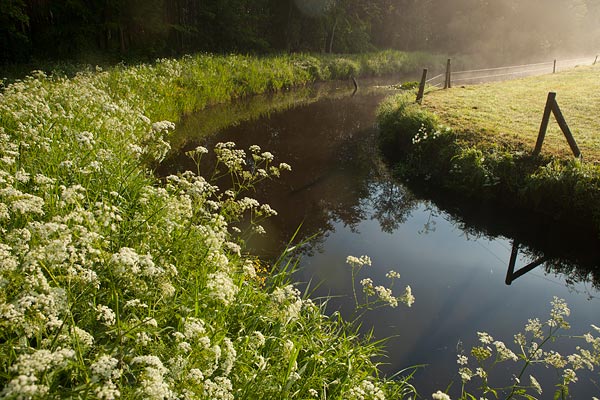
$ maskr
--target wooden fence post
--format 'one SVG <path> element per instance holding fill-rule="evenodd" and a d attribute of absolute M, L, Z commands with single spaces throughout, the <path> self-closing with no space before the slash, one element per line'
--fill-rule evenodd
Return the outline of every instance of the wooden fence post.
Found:
<path fill-rule="evenodd" d="M 426 69 L 423 69 L 422 78 L 419 86 L 419 90 L 416 98 L 416 102 L 419 104 L 423 103 L 422 102 L 427 76 L 428 69 L 424 68 Z"/>
<path fill-rule="evenodd" d="M 558 124 L 566 138 L 569 145 L 575 157 L 577 158 L 581 157 L 581 152 L 564 118 L 556 100 L 553 101 L 552 107 L 552 111 L 556 119 Z"/>
<path fill-rule="evenodd" d="M 553 66 L 553 73 L 556 73 L 556 65 L 557 61 L 555 58 Z"/>
<path fill-rule="evenodd" d="M 447 59 L 447 63 L 445 77 L 445 82 L 444 89 L 449 88 L 451 88 L 451 59 Z"/>
<path fill-rule="evenodd" d="M 536 144 L 533 155 L 539 155 L 544 140 L 548 125 L 551 111 L 552 111 L 552 105 L 555 101 L 556 93 L 554 92 L 549 92 L 548 95 L 538 136 Z"/>
<path fill-rule="evenodd" d="M 594 62 L 593 63 L 594 66 L 596 64 L 598 59 L 598 54 L 595 58 Z"/>
<path fill-rule="evenodd" d="M 581 152 L 560 109 L 556 100 L 556 92 L 549 92 L 537 140 L 533 155 L 537 155 L 540 153 L 547 129 L 551 112 L 553 113 L 555 118 L 569 145 L 575 157 L 581 157 Z"/>

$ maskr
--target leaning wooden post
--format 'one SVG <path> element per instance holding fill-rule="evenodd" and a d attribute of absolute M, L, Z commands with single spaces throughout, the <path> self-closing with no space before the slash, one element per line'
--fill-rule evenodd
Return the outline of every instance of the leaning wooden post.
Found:
<path fill-rule="evenodd" d="M 596 64 L 598 59 L 598 54 L 595 58 L 594 62 L 593 63 L 594 66 Z"/>
<path fill-rule="evenodd" d="M 423 72 L 421 81 L 419 86 L 419 90 L 416 98 L 416 102 L 419 104 L 423 103 L 422 102 L 427 76 L 428 69 L 423 69 Z"/>
<path fill-rule="evenodd" d="M 569 145 L 573 153 L 576 158 L 581 158 L 581 152 L 572 134 L 560 109 L 555 99 L 552 105 L 552 111 L 555 117 L 558 124 L 566 138 Z"/>
<path fill-rule="evenodd" d="M 581 156 L 581 152 L 559 107 L 556 98 L 556 92 L 549 92 L 542 120 L 538 137 L 535 148 L 532 155 L 537 155 L 540 153 L 548 125 L 550 114 L 552 112 L 572 151 L 575 157 L 580 158 Z"/>
<path fill-rule="evenodd" d="M 537 155 L 540 153 L 545 136 L 549 122 L 550 114 L 552 110 L 552 104 L 555 102 L 556 94 L 555 92 L 549 92 L 548 95 L 538 136 L 536 144 L 533 155 Z"/>
<path fill-rule="evenodd" d="M 447 62 L 445 78 L 445 82 L 444 89 L 449 88 L 451 88 L 451 59 L 448 59 Z"/>
<path fill-rule="evenodd" d="M 557 61 L 555 58 L 553 66 L 553 73 L 556 73 L 556 65 Z"/>

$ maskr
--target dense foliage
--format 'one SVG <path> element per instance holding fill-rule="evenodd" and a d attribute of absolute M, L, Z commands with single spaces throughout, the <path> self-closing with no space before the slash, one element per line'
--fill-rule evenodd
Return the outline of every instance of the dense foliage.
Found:
<path fill-rule="evenodd" d="M 220 52 L 274 51 L 357 52 L 379 47 L 452 53 L 456 52 L 477 54 L 496 63 L 535 56 L 578 51 L 592 52 L 600 43 L 600 30 L 596 22 L 600 14 L 600 2 L 596 0 L 539 0 L 524 2 L 509 0 L 491 1 L 469 0 L 376 0 L 372 1 L 346 0 L 100 0 L 87 1 L 79 0 L 0 0 L 0 62 L 28 61 L 32 58 L 66 58 L 95 62 L 108 56 L 118 60 L 129 57 L 158 57 L 201 51 Z"/>
<path fill-rule="evenodd" d="M 0 96 L 0 397 L 10 399 L 88 398 L 107 399 L 276 399 L 291 398 L 366 399 L 401 398 L 412 389 L 404 380 L 380 380 L 374 358 L 382 348 L 337 315 L 329 317 L 287 281 L 285 270 L 293 267 L 293 259 L 281 257 L 281 273 L 265 274 L 265 267 L 243 250 L 237 223 L 243 216 L 252 220 L 252 229 L 244 234 L 262 234 L 261 220 L 277 212 L 252 198 L 252 189 L 259 181 L 284 175 L 290 167 L 256 145 L 242 150 L 233 143 L 219 143 L 214 150 L 217 161 L 214 169 L 200 170 L 200 158 L 210 150 L 200 146 L 186 154 L 198 164 L 198 170 L 157 179 L 149 168 L 163 159 L 170 146 L 166 139 L 175 126 L 163 117 L 180 114 L 186 106 L 198 107 L 235 96 L 316 79 L 305 65 L 310 60 L 315 71 L 329 71 L 320 59 L 296 57 L 259 60 L 255 58 L 198 56 L 129 68 L 81 72 L 72 78 L 50 77 L 40 72 L 5 87 Z M 369 306 L 378 299 L 392 306 L 414 301 L 409 289 L 399 298 L 383 286 L 364 286 Z M 179 90 L 187 73 L 200 74 L 214 86 L 207 92 L 201 85 Z M 232 186 L 219 188 L 209 178 L 230 175 Z M 348 257 L 349 268 L 370 264 L 368 257 Z"/>

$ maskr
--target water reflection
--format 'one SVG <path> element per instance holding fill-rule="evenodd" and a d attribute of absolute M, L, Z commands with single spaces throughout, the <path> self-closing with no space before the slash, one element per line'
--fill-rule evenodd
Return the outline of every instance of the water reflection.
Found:
<path fill-rule="evenodd" d="M 333 99 L 326 96 L 255 120 L 242 121 L 205 139 L 186 132 L 186 125 L 179 127 L 181 153 L 171 155 L 159 169 L 160 175 L 196 168 L 182 153 L 199 145 L 211 148 L 218 142 L 233 141 L 244 149 L 255 143 L 273 153 L 277 160 L 289 163 L 294 170 L 282 179 L 261 184 L 251 196 L 269 204 L 280 213 L 263 224 L 268 234 L 248 242 L 250 250 L 267 259 L 277 259 L 299 226 L 298 241 L 310 238 L 302 250 L 301 268 L 294 278 L 301 283 L 323 283 L 312 293 L 314 297 L 334 295 L 328 303 L 329 310 L 353 316 L 352 284 L 349 269 L 344 262 L 347 255 L 369 254 L 374 262 L 373 268 L 365 272 L 376 284 L 385 283 L 385 274 L 392 268 L 402 273 L 401 285 L 410 284 L 417 299 L 413 308 L 384 309 L 364 316 L 363 327 L 374 330 L 377 337 L 392 337 L 387 343 L 388 356 L 382 369 L 383 373 L 392 373 L 407 366 L 425 363 L 430 365 L 417 374 L 415 383 L 425 396 L 447 385 L 456 366 L 457 345 L 473 345 L 477 331 L 489 331 L 497 339 L 512 343 L 512 335 L 521 329 L 528 318 L 545 316 L 553 295 L 564 297 L 574 310 L 571 320 L 574 334 L 586 332 L 591 323 L 599 325 L 596 300 L 599 293 L 600 246 L 597 238 L 583 235 L 574 227 L 555 228 L 551 220 L 529 216 L 516 210 L 505 210 L 486 204 L 469 204 L 438 193 L 428 193 L 415 186 L 408 187 L 392 178 L 387 167 L 378 156 L 374 120 L 375 110 L 385 93 L 363 91 L 364 83 L 353 97 L 347 87 Z M 572 395 L 589 397 L 596 390 L 587 377 L 582 377 Z M 546 267 L 521 269 L 517 265 L 535 264 L 541 258 Z M 508 265 L 511 286 L 504 285 Z M 189 124 L 192 132 L 198 132 L 198 124 Z M 551 378 L 540 376 L 542 382 Z"/>
<path fill-rule="evenodd" d="M 547 257 L 542 257 L 522 267 L 515 271 L 515 267 L 519 251 L 519 244 L 517 241 L 513 241 L 512 249 L 506 277 L 505 282 L 507 285 L 511 285 L 514 280 L 518 278 L 535 269 L 535 268 L 548 261 L 550 259 Z"/>

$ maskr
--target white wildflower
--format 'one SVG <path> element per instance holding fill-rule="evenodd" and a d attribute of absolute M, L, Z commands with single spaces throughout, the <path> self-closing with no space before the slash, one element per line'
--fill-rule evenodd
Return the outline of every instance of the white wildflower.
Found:
<path fill-rule="evenodd" d="M 88 131 L 84 131 L 79 133 L 75 136 L 75 138 L 76 142 L 82 147 L 88 149 L 92 148 L 95 142 L 94 138 L 94 134 Z"/>
<path fill-rule="evenodd" d="M 525 330 L 526 332 L 530 332 L 535 336 L 533 337 L 541 338 L 543 337 L 542 324 L 538 318 L 534 318 L 536 319 L 529 319 L 527 324 L 525 326 Z"/>
<path fill-rule="evenodd" d="M 254 349 L 256 349 L 260 348 L 265 345 L 266 341 L 266 340 L 263 334 L 259 331 L 254 331 L 250 337 L 249 346 Z"/>
<path fill-rule="evenodd" d="M 196 154 L 207 154 L 209 150 L 202 146 L 199 146 L 194 149 L 194 150 Z"/>
<path fill-rule="evenodd" d="M 371 278 L 365 278 L 360 281 L 360 283 L 363 288 L 363 292 L 367 295 L 374 295 L 375 293 L 373 282 Z"/>
<path fill-rule="evenodd" d="M 488 333 L 484 332 L 477 332 L 479 339 L 479 341 L 483 344 L 489 344 L 493 343 L 494 340 Z"/>
<path fill-rule="evenodd" d="M 567 362 L 560 353 L 557 352 L 553 350 L 549 351 L 551 352 L 544 353 L 544 362 L 549 365 L 558 369 L 564 368 L 566 366 Z"/>
<path fill-rule="evenodd" d="M 411 286 L 407 285 L 405 289 L 405 291 L 401 299 L 408 307 L 410 307 L 414 304 L 415 300 L 415 296 L 412 293 L 412 291 Z"/>
<path fill-rule="evenodd" d="M 226 272 L 218 271 L 218 272 L 209 274 L 207 277 L 207 282 L 206 286 L 209 293 L 209 297 L 227 306 L 234 300 L 239 290 L 231 278 Z"/>
<path fill-rule="evenodd" d="M 509 349 L 506 346 L 503 342 L 499 341 L 495 341 L 494 344 L 496 348 L 497 354 L 498 352 L 498 357 L 500 361 L 510 360 L 514 361 L 518 361 L 518 357 Z"/>
<path fill-rule="evenodd" d="M 10 368 L 11 371 L 24 375 L 36 375 L 52 369 L 57 366 L 61 366 L 66 365 L 67 362 L 74 357 L 75 353 L 72 349 L 59 349 L 53 352 L 52 351 L 43 349 L 32 352 L 34 353 L 28 354 L 20 355 L 15 362 Z"/>
<path fill-rule="evenodd" d="M 118 360 L 108 355 L 101 355 L 90 367 L 92 374 L 92 379 L 96 381 L 101 380 L 107 380 L 118 379 L 122 373 L 121 369 L 117 368 L 119 363 Z"/>
<path fill-rule="evenodd" d="M 113 310 L 107 306 L 103 305 L 99 305 L 96 307 L 97 315 L 97 320 L 108 326 L 111 326 L 115 324 L 116 320 L 116 316 Z"/>
<path fill-rule="evenodd" d="M 467 367 L 461 367 L 458 371 L 462 381 L 465 383 L 471 380 L 473 376 L 477 375 L 476 374 L 472 372 L 472 370 Z"/>
<path fill-rule="evenodd" d="M 578 381 L 578 379 L 575 372 L 571 369 L 565 369 L 563 375 L 564 384 L 567 385 L 571 383 L 574 383 Z"/>
<path fill-rule="evenodd" d="M 111 258 L 111 262 L 115 264 L 117 272 L 122 273 L 128 272 L 134 275 L 139 274 L 141 269 L 139 265 L 140 257 L 134 249 L 127 247 L 122 247 L 118 253 L 113 254 Z"/>
<path fill-rule="evenodd" d="M 534 377 L 530 375 L 530 377 L 529 375 L 531 387 L 539 394 L 542 394 L 542 390 L 541 386 L 538 381 Z"/>
<path fill-rule="evenodd" d="M 21 169 L 17 171 L 14 176 L 16 180 L 22 183 L 28 183 L 30 179 L 30 174 L 26 172 L 22 169 Z"/>
<path fill-rule="evenodd" d="M 385 400 L 385 394 L 377 385 L 372 382 L 367 380 L 363 380 L 359 385 L 354 387 L 349 390 L 348 395 L 348 400 Z"/>
<path fill-rule="evenodd" d="M 0 393 L 0 397 L 5 398 L 27 399 L 34 398 L 43 398 L 48 394 L 49 390 L 48 386 L 42 384 L 38 384 L 38 378 L 31 375 L 18 375 L 18 376 L 9 381 Z"/>
<path fill-rule="evenodd" d="M 261 156 L 262 156 L 263 160 L 264 159 L 268 162 L 272 161 L 274 158 L 273 154 L 269 152 L 263 152 Z"/>
<path fill-rule="evenodd" d="M 372 264 L 370 257 L 366 255 L 360 257 L 350 256 L 347 256 L 346 263 L 353 267 L 371 266 Z"/>
<path fill-rule="evenodd" d="M 228 376 L 233 368 L 237 355 L 237 353 L 230 339 L 226 337 L 223 340 L 222 345 L 222 349 L 224 353 L 224 356 L 221 362 L 221 367 L 224 376 Z"/>
<path fill-rule="evenodd" d="M 394 308 L 398 306 L 398 299 L 393 296 L 392 293 L 391 289 L 387 288 L 383 286 L 376 286 L 375 288 L 375 292 L 376 292 L 379 299 L 380 300 L 386 303 L 391 307 Z"/>
<path fill-rule="evenodd" d="M 152 124 L 152 130 L 157 133 L 166 133 L 175 129 L 175 125 L 173 122 L 167 121 L 160 121 Z"/>
<path fill-rule="evenodd" d="M 468 363 L 468 357 L 464 355 L 458 355 L 457 362 L 458 365 L 467 365 Z"/>
<path fill-rule="evenodd" d="M 207 398 L 215 400 L 233 400 L 234 396 L 232 392 L 233 388 L 231 381 L 225 377 L 217 377 L 213 379 L 215 380 L 208 379 L 204 381 L 204 393 Z"/>
<path fill-rule="evenodd" d="M 279 165 L 279 169 L 282 170 L 291 171 L 292 169 L 290 165 L 286 163 L 280 163 Z"/>
<path fill-rule="evenodd" d="M 188 374 L 188 379 L 191 381 L 196 384 L 201 384 L 204 380 L 204 376 L 201 370 L 196 368 L 191 368 Z"/>
<path fill-rule="evenodd" d="M 438 390 L 438 391 L 432 394 L 432 399 L 435 400 L 451 400 L 450 396 Z"/>
<path fill-rule="evenodd" d="M 386 275 L 387 278 L 392 279 L 400 279 L 400 274 L 397 272 L 393 270 L 390 270 Z"/>
<path fill-rule="evenodd" d="M 192 317 L 188 317 L 184 322 L 184 329 L 183 336 L 189 340 L 195 340 L 203 336 L 205 336 L 206 332 L 205 325 L 204 321 L 200 319 Z"/>

